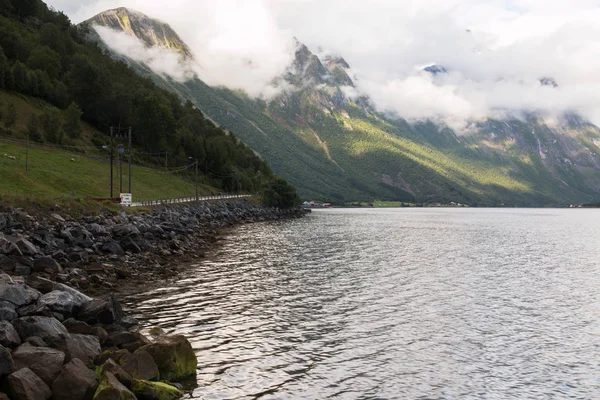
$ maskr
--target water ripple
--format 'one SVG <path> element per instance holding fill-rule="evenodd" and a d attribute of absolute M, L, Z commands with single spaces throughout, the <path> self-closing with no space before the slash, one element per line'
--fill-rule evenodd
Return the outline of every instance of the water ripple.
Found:
<path fill-rule="evenodd" d="M 129 296 L 124 300 L 146 327 L 157 326 L 187 334 L 199 358 L 197 386 L 189 391 L 188 398 L 217 399 L 590 399 L 600 398 L 600 212 L 593 210 L 489 210 L 402 209 L 396 210 L 324 210 L 298 221 L 243 225 L 227 236 L 221 246 L 179 280 L 160 289 Z"/>

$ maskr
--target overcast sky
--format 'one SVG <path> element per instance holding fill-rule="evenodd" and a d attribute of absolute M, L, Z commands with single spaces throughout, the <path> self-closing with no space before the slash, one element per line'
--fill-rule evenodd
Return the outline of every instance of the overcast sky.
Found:
<path fill-rule="evenodd" d="M 339 54 L 348 61 L 358 81 L 358 91 L 369 95 L 382 111 L 395 111 L 407 119 L 442 118 L 451 124 L 508 110 L 535 110 L 557 115 L 564 111 L 576 111 L 600 125 L 600 4 L 595 0 L 213 0 L 50 0 L 48 4 L 64 12 L 76 23 L 107 9 L 127 6 L 169 23 L 191 47 L 203 69 L 201 75 L 209 83 L 244 89 L 256 96 L 270 96 L 270 81 L 282 73 L 290 62 L 293 49 L 291 38 L 295 36 L 315 52 Z M 447 76 L 433 77 L 420 70 L 431 63 L 443 64 L 450 72 Z M 541 87 L 538 79 L 548 76 L 556 80 L 559 88 Z"/>

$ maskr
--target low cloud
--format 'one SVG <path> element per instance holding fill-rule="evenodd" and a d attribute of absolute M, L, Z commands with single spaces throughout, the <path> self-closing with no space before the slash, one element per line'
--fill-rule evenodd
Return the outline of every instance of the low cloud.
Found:
<path fill-rule="evenodd" d="M 50 4 L 64 11 L 78 22 L 106 9 L 127 6 L 168 22 L 191 48 L 199 64 L 191 68 L 163 53 L 145 56 L 136 45 L 114 37 L 110 37 L 126 54 L 149 60 L 149 66 L 183 80 L 191 70 L 210 84 L 245 90 L 252 96 L 269 98 L 280 91 L 272 82 L 281 76 L 292 61 L 293 51 L 292 37 L 296 36 L 316 53 L 319 48 L 346 58 L 358 79 L 357 88 L 345 90 L 354 96 L 369 95 L 379 110 L 392 112 L 411 120 L 434 119 L 458 128 L 470 120 L 535 110 L 553 117 L 565 112 L 576 112 L 600 125 L 600 8 L 595 0 L 397 0 L 362 1 L 358 0 L 215 0 L 199 2 L 191 0 L 50 0 Z M 436 76 L 423 72 L 422 67 L 434 63 L 443 66 L 450 72 Z M 538 80 L 543 77 L 552 77 L 559 87 L 542 86 Z"/>

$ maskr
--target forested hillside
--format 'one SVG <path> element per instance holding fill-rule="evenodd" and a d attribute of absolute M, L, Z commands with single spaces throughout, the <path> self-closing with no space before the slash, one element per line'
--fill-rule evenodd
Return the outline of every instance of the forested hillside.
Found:
<path fill-rule="evenodd" d="M 0 3 L 0 90 L 16 93 L 44 100 L 55 107 L 50 107 L 39 117 L 33 115 L 28 125 L 31 139 L 40 142 L 68 145 L 82 139 L 81 119 L 101 131 L 90 139 L 96 145 L 106 144 L 110 126 L 131 126 L 133 134 L 133 146 L 147 154 L 165 153 L 170 155 L 171 165 L 186 165 L 197 159 L 200 170 L 211 185 L 224 191 L 255 191 L 259 186 L 264 190 L 267 204 L 282 206 L 298 202 L 293 188 L 280 178 L 274 176 L 267 164 L 239 139 L 215 126 L 190 102 L 184 102 L 176 95 L 158 87 L 149 79 L 141 77 L 123 63 L 106 56 L 96 44 L 87 41 L 88 32 L 86 28 L 73 25 L 63 13 L 50 9 L 40 0 L 5 0 Z M 10 105 L 6 105 L 7 112 L 5 117 L 11 118 Z M 3 135 L 11 135 L 10 127 L 4 128 Z M 146 163 L 156 162 L 152 157 L 147 157 Z"/>

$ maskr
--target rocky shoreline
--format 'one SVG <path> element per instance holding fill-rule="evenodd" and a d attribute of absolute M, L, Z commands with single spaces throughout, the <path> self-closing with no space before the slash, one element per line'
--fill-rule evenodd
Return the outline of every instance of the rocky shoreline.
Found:
<path fill-rule="evenodd" d="M 32 215 L 21 209 L 0 210 L 0 270 L 12 275 L 23 276 L 29 281 L 40 277 L 69 285 L 86 293 L 100 294 L 115 290 L 124 285 L 161 280 L 175 276 L 185 262 L 202 258 L 206 249 L 217 241 L 220 230 L 237 224 L 302 217 L 307 210 L 297 209 L 283 210 L 258 206 L 244 200 L 184 204 L 155 207 L 146 211 L 131 213 L 123 211 L 116 215 L 106 211 L 99 215 L 85 215 L 79 218 L 75 218 L 58 208 L 42 214 Z"/>
<path fill-rule="evenodd" d="M 107 400 L 115 399 L 169 400 L 183 396 L 181 381 L 196 376 L 197 360 L 189 341 L 182 335 L 167 336 L 159 329 L 151 330 L 150 337 L 140 334 L 137 321 L 124 315 L 122 308 L 112 292 L 129 284 L 155 282 L 176 276 L 180 263 L 203 256 L 205 249 L 217 240 L 219 230 L 236 224 L 302 217 L 307 210 L 282 210 L 255 206 L 245 200 L 157 207 L 138 212 L 112 212 L 105 210 L 99 215 L 73 216 L 56 206 L 48 212 L 31 214 L 21 209 L 0 209 L 0 399 L 25 400 Z M 89 294 L 105 294 L 95 299 Z"/>

